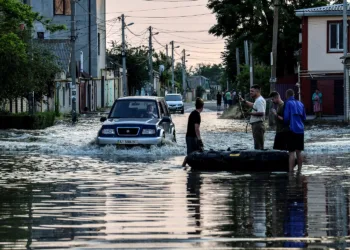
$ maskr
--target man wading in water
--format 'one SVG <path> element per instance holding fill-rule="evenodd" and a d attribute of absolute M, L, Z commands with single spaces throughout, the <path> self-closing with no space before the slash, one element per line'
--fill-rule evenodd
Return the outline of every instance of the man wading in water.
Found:
<path fill-rule="evenodd" d="M 284 103 L 281 98 L 279 93 L 275 91 L 272 91 L 269 96 L 272 98 L 273 103 L 278 105 L 277 110 L 273 109 L 271 110 L 275 117 L 276 125 L 276 133 L 274 141 L 273 149 L 278 150 L 287 150 L 286 135 L 289 130 L 287 126 L 284 123 Z"/>
<path fill-rule="evenodd" d="M 204 101 L 200 98 L 197 98 L 196 101 L 195 105 L 196 109 L 189 114 L 188 123 L 186 136 L 187 154 L 188 155 L 195 151 L 203 151 L 203 147 L 204 147 L 203 143 L 201 139 L 200 130 L 201 117 L 200 114 L 203 110 L 204 105 Z M 187 156 L 184 161 L 182 166 L 186 165 Z"/>
<path fill-rule="evenodd" d="M 261 96 L 260 90 L 260 86 L 256 85 L 253 85 L 250 89 L 250 96 L 254 99 L 255 99 L 254 103 L 249 102 L 240 97 L 240 101 L 241 101 L 249 107 L 252 108 L 252 112 L 249 112 L 246 114 L 251 116 L 250 121 L 251 126 L 252 124 L 252 130 L 254 141 L 254 147 L 256 150 L 260 150 L 264 149 L 264 140 L 265 126 L 264 124 L 266 107 L 266 103 L 265 99 Z"/>
<path fill-rule="evenodd" d="M 287 148 L 289 152 L 289 169 L 291 173 L 294 169 L 295 163 L 295 159 L 297 159 L 298 171 L 300 171 L 302 167 L 302 153 L 300 152 L 304 150 L 304 123 L 306 119 L 306 115 L 304 105 L 299 101 L 294 99 L 294 92 L 291 88 L 286 91 L 286 96 L 287 100 L 285 104 L 284 113 L 284 124 L 289 127 L 290 130 L 287 135 L 286 140 L 287 144 Z"/>

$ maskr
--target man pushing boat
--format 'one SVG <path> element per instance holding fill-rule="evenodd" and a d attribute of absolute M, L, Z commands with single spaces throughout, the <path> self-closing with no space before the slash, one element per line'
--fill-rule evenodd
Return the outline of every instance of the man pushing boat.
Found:
<path fill-rule="evenodd" d="M 195 151 L 203 151 L 204 146 L 201 138 L 200 129 L 201 118 L 200 114 L 203 110 L 204 106 L 204 102 L 201 98 L 197 98 L 195 104 L 195 110 L 193 110 L 189 116 L 188 121 L 186 137 L 187 153 L 187 155 Z M 185 166 L 187 157 L 186 157 L 183 163 L 183 166 Z"/>

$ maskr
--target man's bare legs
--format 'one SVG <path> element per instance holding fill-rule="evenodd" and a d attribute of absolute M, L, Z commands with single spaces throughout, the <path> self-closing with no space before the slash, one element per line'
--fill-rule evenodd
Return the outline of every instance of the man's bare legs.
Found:
<path fill-rule="evenodd" d="M 295 151 L 291 152 L 289 152 L 289 172 L 291 172 L 294 170 L 295 164 L 296 155 L 295 157 Z"/>
<path fill-rule="evenodd" d="M 293 171 L 295 166 L 298 165 L 298 171 L 300 171 L 302 167 L 302 162 L 303 160 L 302 155 L 300 150 L 295 150 L 297 151 L 289 152 L 289 171 L 291 172 Z"/>
<path fill-rule="evenodd" d="M 296 154 L 298 167 L 298 171 L 300 171 L 302 167 L 302 165 L 303 159 L 302 154 L 300 150 L 296 150 Z"/>
<path fill-rule="evenodd" d="M 185 167 L 187 163 L 187 156 L 186 156 L 183 162 L 182 167 Z"/>

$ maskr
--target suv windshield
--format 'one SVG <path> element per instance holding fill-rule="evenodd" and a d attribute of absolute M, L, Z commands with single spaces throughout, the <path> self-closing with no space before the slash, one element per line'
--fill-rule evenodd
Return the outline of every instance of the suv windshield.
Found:
<path fill-rule="evenodd" d="M 113 110 L 111 110 L 109 118 L 159 118 L 158 111 L 157 103 L 156 101 L 146 100 L 119 100 L 114 106 Z"/>
<path fill-rule="evenodd" d="M 180 95 L 166 95 L 165 98 L 166 101 L 182 101 L 182 99 Z"/>

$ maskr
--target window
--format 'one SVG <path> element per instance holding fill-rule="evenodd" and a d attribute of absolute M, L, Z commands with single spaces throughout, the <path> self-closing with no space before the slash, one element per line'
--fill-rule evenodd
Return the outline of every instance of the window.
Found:
<path fill-rule="evenodd" d="M 71 15 L 71 7 L 70 0 L 54 0 L 54 14 L 57 15 Z"/>
<path fill-rule="evenodd" d="M 100 41 L 100 33 L 98 33 L 98 55 L 100 55 L 101 44 Z"/>
<path fill-rule="evenodd" d="M 143 118 L 150 117 L 147 115 L 154 115 L 151 117 L 158 118 L 159 118 L 158 112 L 158 108 L 155 101 L 141 100 L 119 100 L 114 106 L 112 112 L 111 112 L 109 117 L 112 118 Z"/>
<path fill-rule="evenodd" d="M 66 94 L 65 93 L 66 89 L 64 86 L 63 88 L 63 92 L 62 90 L 63 94 L 63 97 L 62 95 L 63 101 L 62 99 L 63 107 L 65 107 L 65 105 Z"/>
<path fill-rule="evenodd" d="M 45 38 L 44 33 L 45 32 L 37 32 L 37 35 L 38 39 L 44 39 Z"/>
<path fill-rule="evenodd" d="M 336 23 L 329 23 L 328 31 L 329 37 L 328 36 L 329 42 L 328 41 L 329 46 L 329 51 L 332 52 L 339 52 L 343 51 L 343 24 L 340 22 Z"/>
<path fill-rule="evenodd" d="M 165 100 L 168 101 L 182 101 L 182 97 L 179 95 L 169 94 L 165 96 Z"/>

